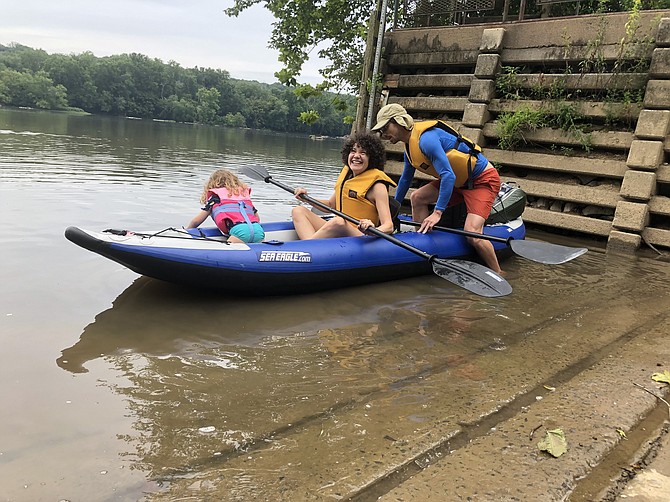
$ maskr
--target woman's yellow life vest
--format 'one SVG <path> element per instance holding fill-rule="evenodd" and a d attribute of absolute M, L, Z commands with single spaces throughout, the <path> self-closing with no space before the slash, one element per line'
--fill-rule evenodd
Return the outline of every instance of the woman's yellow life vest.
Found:
<path fill-rule="evenodd" d="M 366 198 L 366 195 L 375 183 L 381 182 L 389 186 L 395 187 L 396 183 L 382 171 L 375 168 L 371 168 L 355 176 L 351 177 L 352 171 L 348 166 L 344 166 L 338 177 L 335 187 L 335 196 L 336 209 L 357 219 L 369 219 L 376 225 L 380 225 L 379 216 L 375 204 Z"/>
<path fill-rule="evenodd" d="M 472 181 L 471 174 L 478 153 L 482 151 L 480 147 L 471 140 L 463 136 L 445 122 L 437 120 L 424 121 L 416 122 L 411 132 L 409 142 L 406 146 L 405 152 L 409 161 L 413 167 L 435 178 L 440 179 L 439 175 L 430 161 L 421 150 L 419 146 L 420 136 L 427 130 L 434 127 L 438 127 L 455 136 L 456 138 L 456 145 L 461 142 L 465 143 L 470 149 L 470 153 L 465 153 L 460 151 L 455 148 L 445 152 L 448 160 L 456 176 L 455 187 L 461 187 L 467 183 L 471 186 Z"/>

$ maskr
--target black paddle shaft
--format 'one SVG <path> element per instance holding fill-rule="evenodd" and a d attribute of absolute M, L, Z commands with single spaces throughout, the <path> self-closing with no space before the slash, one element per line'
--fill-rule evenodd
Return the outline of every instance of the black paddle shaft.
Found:
<path fill-rule="evenodd" d="M 385 239 L 432 262 L 438 259 L 436 255 L 432 255 L 410 245 L 392 236 L 381 231 L 374 227 L 369 227 L 366 231 L 369 233 Z M 360 221 L 325 204 L 320 201 L 302 193 L 299 198 L 310 204 L 330 212 L 356 225 L 360 225 Z M 275 180 L 271 177 L 267 177 L 265 181 L 274 184 L 287 191 L 295 193 L 294 189 L 280 182 Z"/>

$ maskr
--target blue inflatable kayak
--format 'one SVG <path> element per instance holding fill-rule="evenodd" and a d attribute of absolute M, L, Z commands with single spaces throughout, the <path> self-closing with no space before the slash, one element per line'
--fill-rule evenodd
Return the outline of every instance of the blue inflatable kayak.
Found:
<path fill-rule="evenodd" d="M 65 237 L 79 246 L 124 265 L 138 274 L 173 283 L 218 290 L 231 295 L 257 296 L 299 294 L 406 278 L 430 273 L 432 269 L 429 261 L 387 240 L 373 236 L 352 237 L 314 240 L 298 240 L 292 222 L 263 223 L 266 236 L 264 242 L 256 244 L 228 243 L 217 228 L 192 229 L 188 231 L 172 228 L 156 232 L 135 232 L 124 230 L 108 230 L 96 232 L 70 227 L 65 230 Z M 474 249 L 467 244 L 464 236 L 442 231 L 421 234 L 403 224 L 395 238 L 438 258 L 447 259 L 474 258 Z M 485 227 L 485 234 L 503 238 L 524 239 L 525 228 L 521 218 L 510 222 Z M 506 243 L 492 242 L 497 252 L 510 251 Z"/>

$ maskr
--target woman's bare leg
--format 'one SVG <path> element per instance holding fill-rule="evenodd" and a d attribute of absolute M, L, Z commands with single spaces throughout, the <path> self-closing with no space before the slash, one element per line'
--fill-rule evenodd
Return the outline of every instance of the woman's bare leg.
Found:
<path fill-rule="evenodd" d="M 364 235 L 358 229 L 348 223 L 342 217 L 334 217 L 328 221 L 317 231 L 314 234 L 311 238 L 315 239 L 322 238 L 344 237 L 353 236 L 359 236 Z"/>
<path fill-rule="evenodd" d="M 295 206 L 292 211 L 292 218 L 296 232 L 301 240 L 313 238 L 314 234 L 323 226 L 326 224 L 326 221 L 305 207 L 303 206 Z"/>

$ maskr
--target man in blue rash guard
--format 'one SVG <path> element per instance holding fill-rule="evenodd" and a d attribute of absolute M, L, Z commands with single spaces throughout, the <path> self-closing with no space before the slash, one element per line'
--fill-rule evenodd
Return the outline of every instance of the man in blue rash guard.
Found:
<path fill-rule="evenodd" d="M 497 171 L 481 152 L 481 148 L 470 140 L 461 136 L 446 123 L 438 120 L 415 121 L 400 104 L 388 104 L 379 110 L 376 123 L 372 130 L 380 133 L 382 138 L 394 144 L 400 141 L 405 144 L 404 169 L 398 184 L 395 197 L 400 203 L 404 199 L 417 169 L 436 178 L 410 194 L 413 221 L 422 222 L 418 232 L 427 233 L 439 222 L 443 212 L 448 207 L 465 201 L 467 214 L 463 230 L 482 234 L 485 223 L 500 188 L 500 179 Z M 469 244 L 473 246 L 488 267 L 498 274 L 503 274 L 490 240 L 468 237 Z M 435 204 L 434 211 L 430 210 L 430 204 Z"/>

